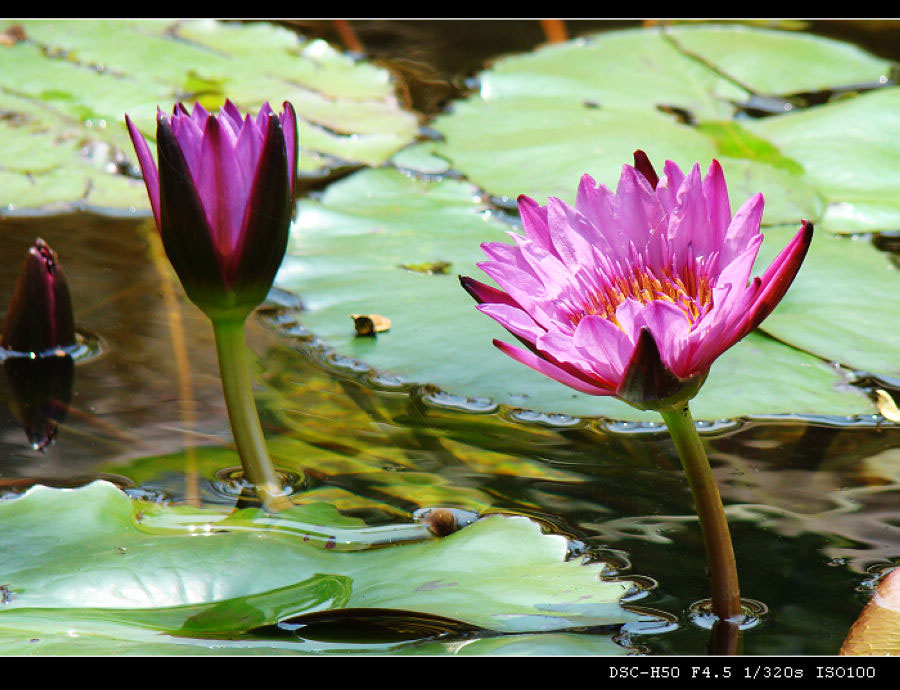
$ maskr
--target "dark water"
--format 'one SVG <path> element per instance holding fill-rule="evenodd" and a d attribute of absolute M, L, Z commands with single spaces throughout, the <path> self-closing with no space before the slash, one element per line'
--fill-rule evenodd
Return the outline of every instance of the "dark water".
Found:
<path fill-rule="evenodd" d="M 258 400 L 275 461 L 281 469 L 308 478 L 303 489 L 374 525 L 411 521 L 414 511 L 440 504 L 472 511 L 527 514 L 572 540 L 573 554 L 608 559 L 624 574 L 655 585 L 633 603 L 678 619 L 661 634 L 626 629 L 621 643 L 652 654 L 703 654 L 710 633 L 689 621 L 689 608 L 707 595 L 702 541 L 684 476 L 668 436 L 661 430 L 583 420 L 517 417 L 508 411 L 480 415 L 425 388 L 402 389 L 329 359 L 302 330 L 302 314 L 270 307 L 251 319 L 247 337 L 262 366 Z M 100 353 L 76 366 L 72 404 L 55 444 L 43 452 L 33 451 L 13 414 L 0 404 L 0 493 L 11 495 L 34 483 L 71 486 L 104 476 L 137 494 L 174 501 L 236 502 L 220 481 L 233 464 L 185 463 L 185 448 L 230 447 L 231 438 L 218 379 L 211 331 L 205 318 L 185 299 L 166 264 L 154 261 L 155 244 L 146 221 L 71 215 L 28 219 L 0 217 L 0 299 L 7 305 L 27 247 L 39 235 L 55 247 L 68 274 L 79 331 L 99 345 Z M 764 602 L 769 612 L 743 638 L 743 653 L 770 655 L 835 654 L 865 602 L 878 573 L 900 560 L 900 427 L 865 418 L 849 420 L 745 420 L 706 430 L 711 462 L 729 515 L 744 596 Z M 399 59 L 413 104 L 432 113 L 465 88 L 465 78 L 500 53 L 530 49 L 544 39 L 537 21 L 496 23 L 352 22 L 365 48 L 388 64 Z M 897 23 L 884 28 L 843 28 L 845 39 L 859 31 L 872 51 L 895 58 Z M 328 634 L 358 641 L 391 639 L 364 626 L 344 625 Z M 330 23 L 308 22 L 302 28 L 332 38 Z M 572 35 L 597 29 L 591 22 L 572 22 Z M 146 457 L 176 455 L 175 462 Z M 10 395 L 4 378 L 0 394 Z"/>

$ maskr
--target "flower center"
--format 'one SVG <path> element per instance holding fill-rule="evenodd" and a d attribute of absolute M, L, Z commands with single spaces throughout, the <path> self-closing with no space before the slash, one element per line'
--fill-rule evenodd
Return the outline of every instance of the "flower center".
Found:
<path fill-rule="evenodd" d="M 669 301 L 678 307 L 691 324 L 697 322 L 712 307 L 712 292 L 707 275 L 703 272 L 698 272 L 695 267 L 686 267 L 678 273 L 665 269 L 654 271 L 647 266 L 633 271 L 630 275 L 605 276 L 600 287 L 590 292 L 582 305 L 570 314 L 570 321 L 574 327 L 587 315 L 599 315 L 620 326 L 616 317 L 617 309 L 630 298 L 646 305 L 655 300 Z"/>

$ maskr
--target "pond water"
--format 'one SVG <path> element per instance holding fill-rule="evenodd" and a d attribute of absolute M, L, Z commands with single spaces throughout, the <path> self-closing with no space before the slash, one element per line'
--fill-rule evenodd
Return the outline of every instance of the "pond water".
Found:
<path fill-rule="evenodd" d="M 657 613 L 665 625 L 627 627 L 617 640 L 627 649 L 655 654 L 703 654 L 710 632 L 692 621 L 691 606 L 708 595 L 702 543 L 685 478 L 667 433 L 662 428 L 501 411 L 484 412 L 425 388 L 399 386 L 331 358 L 302 327 L 303 315 L 283 294 L 249 320 L 248 341 L 257 358 L 258 404 L 277 467 L 299 478 L 295 491 L 311 492 L 373 526 L 409 522 L 417 510 L 442 505 L 470 511 L 527 515 L 571 540 L 572 557 L 605 559 L 640 586 L 630 604 Z M 0 219 L 0 255 L 12 258 L 0 264 L 0 304 L 8 304 L 27 247 L 39 235 L 57 251 L 69 277 L 79 333 L 97 350 L 76 365 L 71 406 L 53 445 L 43 451 L 33 451 L 11 410 L 0 406 L 0 494 L 11 499 L 35 483 L 73 487 L 101 477 L 118 484 L 135 496 L 173 502 L 233 504 L 240 500 L 229 477 L 237 462 L 218 464 L 184 449 L 230 448 L 231 437 L 220 387 L 211 330 L 205 317 L 187 301 L 164 260 L 146 219 L 78 215 Z M 900 560 L 900 428 L 871 417 L 844 419 L 748 419 L 704 429 L 713 468 L 729 516 L 744 596 L 766 605 L 758 625 L 743 633 L 743 653 L 762 655 L 836 654 L 881 573 Z M 404 75 L 417 108 L 434 113 L 486 61 L 504 52 L 529 49 L 544 39 L 536 21 L 499 24 L 354 22 L 364 47 Z M 349 623 L 303 632 L 276 630 L 269 635 L 302 635 L 375 649 L 396 639 L 396 632 Z M 895 59 L 897 28 L 859 25 L 842 30 L 877 54 Z M 298 28 L 332 37 L 330 25 L 307 21 Z M 569 27 L 572 34 L 596 30 L 598 26 L 578 21 Z M 834 35 L 843 29 L 818 22 L 813 29 Z M 0 390 L 9 399 L 9 384 L 2 378 Z"/>

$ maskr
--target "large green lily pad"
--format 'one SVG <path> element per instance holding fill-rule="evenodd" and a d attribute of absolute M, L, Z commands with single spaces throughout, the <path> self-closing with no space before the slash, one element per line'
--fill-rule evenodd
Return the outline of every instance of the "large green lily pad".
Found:
<path fill-rule="evenodd" d="M 866 239 L 833 236 L 821 232 L 816 234 L 800 272 L 776 311 L 762 323 L 761 330 L 798 348 L 847 367 L 893 378 L 900 376 L 900 302 L 896 297 L 900 292 L 900 276 L 887 254 L 879 251 Z M 758 261 L 758 268 L 765 267 L 795 232 L 797 228 L 769 228 Z"/>
<path fill-rule="evenodd" d="M 4 604 L 0 612 L 0 645 L 19 653 L 28 650 L 29 629 L 54 633 L 50 622 L 76 631 L 85 625 L 87 634 L 104 636 L 104 630 L 127 625 L 135 636 L 141 631 L 156 631 L 155 643 L 162 643 L 165 635 L 230 637 L 290 618 L 293 624 L 303 623 L 303 616 L 332 609 L 383 609 L 437 617 L 499 632 L 535 632 L 617 624 L 640 618 L 618 604 L 629 583 L 601 580 L 605 565 L 565 561 L 567 546 L 564 537 L 542 534 L 537 524 L 525 518 L 488 517 L 444 538 L 349 553 L 309 537 L 329 528 L 326 524 L 310 530 L 305 509 L 273 517 L 250 510 L 231 515 L 208 509 L 169 508 L 131 499 L 108 482 L 98 481 L 78 489 L 31 488 L 22 498 L 0 504 L 4 536 L 2 547 Z"/>
<path fill-rule="evenodd" d="M 246 110 L 268 101 L 276 108 L 285 100 L 291 101 L 299 114 L 300 174 L 316 176 L 337 165 L 378 165 L 415 138 L 419 129 L 415 115 L 398 107 L 388 71 L 346 57 L 321 40 L 306 41 L 285 28 L 259 23 L 246 24 L 209 21 L 8 21 L 0 22 L 0 31 L 17 25 L 23 28 L 0 47 L 0 208 L 20 212 L 36 208 L 84 208 L 106 212 L 149 208 L 142 182 L 125 174 L 136 161 L 124 123 L 126 111 L 148 137 L 155 136 L 156 106 L 168 112 L 176 101 L 197 101 L 216 109 L 228 97 Z"/>
<path fill-rule="evenodd" d="M 490 345 L 493 337 L 509 340 L 513 337 L 478 310 L 455 278 L 458 273 L 488 280 L 474 264 L 484 259 L 478 244 L 491 240 L 510 241 L 505 233 L 513 228 L 490 211 L 470 184 L 454 180 L 423 181 L 387 168 L 361 171 L 331 186 L 319 201 L 301 201 L 289 252 L 278 278 L 279 285 L 300 294 L 308 310 L 299 316 L 305 325 L 338 351 L 413 382 L 436 384 L 451 394 L 472 398 L 488 398 L 501 404 L 575 416 L 603 416 L 616 419 L 658 421 L 655 413 L 640 412 L 617 400 L 582 395 L 508 358 Z M 834 368 L 822 360 L 760 334 L 754 334 L 720 358 L 693 406 L 696 418 L 715 419 L 780 413 L 846 415 L 871 411 L 871 404 L 861 393 L 844 385 Z M 381 314 L 391 319 L 391 329 L 374 337 L 357 337 L 349 314 Z M 775 232 L 766 246 L 778 252 L 786 240 Z M 868 262 L 882 266 L 884 257 L 869 246 Z M 850 294 L 856 287 L 850 276 L 847 283 L 833 280 Z M 430 273 L 422 267 L 446 264 L 445 273 Z"/>
<path fill-rule="evenodd" d="M 805 179 L 821 193 L 827 204 L 822 219 L 824 228 L 837 231 L 857 232 L 900 229 L 900 88 L 886 88 L 790 114 L 746 123 L 748 129 L 769 141 L 785 155 L 802 162 L 805 169 Z"/>
<path fill-rule="evenodd" d="M 758 191 L 767 198 L 763 223 L 775 225 L 811 219 L 836 232 L 897 228 L 896 198 L 900 198 L 900 176 L 896 175 L 896 92 L 887 86 L 892 64 L 845 43 L 806 34 L 730 25 L 726 26 L 681 26 L 612 32 L 502 59 L 478 77 L 482 88 L 435 120 L 434 127 L 446 137 L 431 148 L 457 171 L 493 196 L 514 200 L 520 193 L 542 200 L 552 195 L 571 201 L 583 172 L 612 187 L 635 149 L 642 148 L 659 167 L 668 158 L 684 167 L 718 158 L 725 168 L 734 207 Z M 837 93 L 845 94 L 847 102 L 810 106 L 818 99 L 836 98 Z M 743 111 L 772 113 L 758 120 L 746 117 Z M 877 92 L 853 98 L 861 88 Z"/>

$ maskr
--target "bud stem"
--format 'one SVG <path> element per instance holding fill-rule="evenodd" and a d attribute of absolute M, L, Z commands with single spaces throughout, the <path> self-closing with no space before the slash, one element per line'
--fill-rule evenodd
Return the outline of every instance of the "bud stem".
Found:
<path fill-rule="evenodd" d="M 291 503 L 283 493 L 283 488 L 270 459 L 258 415 L 252 389 L 244 335 L 245 320 L 212 320 L 224 395 L 234 438 L 246 478 L 255 485 L 264 507 L 271 511 L 278 511 L 290 507 Z"/>
<path fill-rule="evenodd" d="M 711 584 L 712 612 L 723 621 L 739 621 L 743 616 L 740 599 L 737 570 L 731 537 L 721 498 L 704 449 L 690 412 L 688 402 L 673 407 L 659 410 L 669 430 L 688 480 L 704 540 L 707 563 Z"/>

